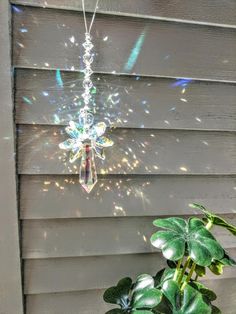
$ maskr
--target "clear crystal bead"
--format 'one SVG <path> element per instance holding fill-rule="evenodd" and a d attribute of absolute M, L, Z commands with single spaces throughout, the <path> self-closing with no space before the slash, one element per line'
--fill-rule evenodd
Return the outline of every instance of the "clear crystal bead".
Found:
<path fill-rule="evenodd" d="M 89 94 L 91 93 L 86 93 L 86 92 L 82 94 L 82 96 L 84 100 L 84 102 L 88 104 L 88 103 L 91 99 L 93 97 Z"/>
<path fill-rule="evenodd" d="M 83 46 L 85 49 L 85 53 L 83 56 L 83 61 L 85 65 L 85 67 L 83 71 L 84 73 L 84 78 L 83 82 L 84 92 L 82 95 L 82 98 L 83 96 L 85 106 L 88 106 L 92 97 L 91 94 L 91 89 L 93 86 L 93 84 L 90 78 L 93 72 L 91 68 L 91 65 L 93 61 L 93 56 L 90 51 L 93 47 L 93 45 L 91 42 L 91 37 L 89 33 L 86 33 L 85 36 L 85 43 L 84 41 Z"/>
<path fill-rule="evenodd" d="M 93 86 L 93 85 L 92 81 L 85 81 L 84 83 L 83 81 L 83 86 L 85 89 L 89 89 L 90 90 Z"/>
<path fill-rule="evenodd" d="M 89 79 L 85 79 L 83 82 L 83 87 L 86 89 L 91 89 L 93 86 L 93 84 L 91 80 Z"/>
<path fill-rule="evenodd" d="M 86 49 L 84 50 L 90 50 L 95 46 L 90 42 L 92 41 L 86 41 L 83 43 L 83 47 Z"/>
<path fill-rule="evenodd" d="M 83 56 L 83 60 L 85 64 L 86 65 L 91 65 L 93 61 L 93 56 L 90 54 L 86 54 Z"/>
<path fill-rule="evenodd" d="M 94 120 L 93 114 L 89 113 L 86 111 L 82 109 L 79 116 L 79 124 L 84 128 L 88 128 L 93 124 Z"/>
<path fill-rule="evenodd" d="M 84 69 L 85 79 L 87 79 L 91 76 L 93 72 L 91 68 L 89 67 L 87 67 Z"/>

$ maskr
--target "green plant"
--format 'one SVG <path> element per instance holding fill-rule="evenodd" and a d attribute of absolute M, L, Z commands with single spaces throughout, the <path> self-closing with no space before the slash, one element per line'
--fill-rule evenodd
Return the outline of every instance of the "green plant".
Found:
<path fill-rule="evenodd" d="M 199 209 L 203 212 L 204 216 L 203 218 L 192 217 L 187 220 L 176 217 L 155 220 L 152 224 L 161 229 L 152 235 L 151 240 L 152 245 L 160 249 L 167 260 L 167 267 L 160 270 L 154 277 L 146 274 L 138 276 L 134 284 L 130 278 L 124 278 L 119 281 L 117 285 L 106 290 L 103 297 L 106 302 L 119 306 L 107 312 L 106 314 L 124 314 L 126 313 L 135 314 L 218 314 L 222 312 L 212 303 L 216 298 L 216 294 L 198 281 L 200 277 L 205 276 L 207 268 L 216 275 L 221 275 L 225 266 L 236 266 L 236 262 L 231 258 L 210 231 L 213 226 L 218 226 L 226 229 L 234 235 L 236 235 L 236 227 L 228 223 L 223 219 L 208 211 L 203 205 L 192 204 L 192 207 Z"/>

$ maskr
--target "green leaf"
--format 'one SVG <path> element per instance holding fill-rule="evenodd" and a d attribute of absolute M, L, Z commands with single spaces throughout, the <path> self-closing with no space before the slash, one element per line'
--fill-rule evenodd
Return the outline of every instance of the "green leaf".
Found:
<path fill-rule="evenodd" d="M 226 266 L 236 266 L 236 261 L 228 255 L 226 251 L 225 250 L 223 258 L 220 260 L 221 263 Z"/>
<path fill-rule="evenodd" d="M 164 282 L 173 278 L 175 271 L 175 269 L 167 268 L 162 270 L 160 271 L 162 272 L 158 272 L 156 276 L 154 278 L 155 282 L 155 286 L 156 288 L 163 287 L 161 286 L 165 283 Z M 158 280 L 155 278 L 158 277 Z"/>
<path fill-rule="evenodd" d="M 158 219 L 153 221 L 154 226 L 155 226 L 177 232 L 177 233 L 182 232 L 184 231 L 186 226 L 186 222 L 184 219 L 177 217 L 169 217 L 171 218 L 163 219 Z"/>
<path fill-rule="evenodd" d="M 214 261 L 209 267 L 209 268 L 213 274 L 214 273 L 216 275 L 222 275 L 223 273 L 223 269 L 224 265 L 218 261 Z"/>
<path fill-rule="evenodd" d="M 206 272 L 206 268 L 203 266 L 196 265 L 195 269 L 195 273 L 200 277 L 201 277 L 205 276 Z"/>
<path fill-rule="evenodd" d="M 189 285 L 188 284 L 184 290 L 184 293 L 181 310 L 180 314 L 199 314 L 197 313 L 211 314 L 211 306 L 207 303 L 205 301 L 202 294 L 193 288 Z"/>
<path fill-rule="evenodd" d="M 236 266 L 236 261 L 229 256 L 225 251 L 222 259 L 218 260 L 213 260 L 211 264 L 208 267 L 211 271 L 213 273 L 216 275 L 220 275 L 223 274 L 224 267 L 227 266 Z"/>
<path fill-rule="evenodd" d="M 209 211 L 202 205 L 196 204 L 195 203 L 191 205 L 193 208 L 197 208 L 201 210 L 204 213 L 208 220 L 209 220 L 215 225 L 221 226 L 222 227 L 226 229 L 234 235 L 236 236 L 236 226 L 233 225 L 229 223 L 225 220 L 219 216 Z"/>
<path fill-rule="evenodd" d="M 213 305 L 212 306 L 212 314 L 221 314 L 222 313 L 220 309 L 217 307 Z"/>
<path fill-rule="evenodd" d="M 193 288 L 197 290 L 211 302 L 215 300 L 216 300 L 217 297 L 215 293 L 211 290 L 201 283 L 199 282 L 193 281 L 188 284 L 193 287 Z"/>
<path fill-rule="evenodd" d="M 159 286 L 160 282 L 161 282 L 161 278 L 162 278 L 164 271 L 165 273 L 165 268 L 164 268 L 159 271 L 157 273 L 154 277 L 154 285 L 155 287 Z"/>
<path fill-rule="evenodd" d="M 166 297 L 170 302 L 174 311 L 175 311 L 178 309 L 181 299 L 181 294 L 180 289 L 178 285 L 175 281 L 171 280 L 169 280 L 164 283 L 162 288 L 163 292 Z"/>
<path fill-rule="evenodd" d="M 185 250 L 185 242 L 181 235 L 181 232 L 180 234 L 174 233 L 171 231 L 159 231 L 152 235 L 151 240 L 152 245 L 158 248 L 161 248 L 162 252 L 166 259 L 175 260 L 173 261 L 178 260 L 183 257 Z"/>
<path fill-rule="evenodd" d="M 122 314 L 127 313 L 127 312 L 120 309 L 113 309 L 108 311 L 104 314 Z"/>
<path fill-rule="evenodd" d="M 170 302 L 166 297 L 163 293 L 162 300 L 158 305 L 158 306 L 153 309 L 153 312 L 156 314 L 170 314 L 174 313 L 172 311 L 172 306 Z"/>
<path fill-rule="evenodd" d="M 141 290 L 134 295 L 132 306 L 136 309 L 148 308 L 150 309 L 156 306 L 160 303 L 162 296 L 162 292 L 159 290 L 155 288 L 151 288 L 151 289 L 144 291 Z"/>
<path fill-rule="evenodd" d="M 152 245 L 162 250 L 164 257 L 172 261 L 176 261 L 183 257 L 187 253 L 197 265 L 204 266 L 209 266 L 214 259 L 220 260 L 224 254 L 224 250 L 211 233 L 207 230 L 203 221 L 197 218 L 191 218 L 187 221 L 181 218 L 171 217 L 173 218 L 160 219 L 154 220 L 154 225 L 162 228 L 165 230 L 158 231 L 152 235 L 151 240 Z"/>
<path fill-rule="evenodd" d="M 176 268 L 177 264 L 177 262 L 169 260 L 165 261 L 167 262 L 168 267 L 174 269 L 172 268 Z"/>
<path fill-rule="evenodd" d="M 192 209 L 193 208 L 199 209 L 204 212 L 206 209 L 203 205 L 195 203 L 193 203 L 189 205 Z"/>
<path fill-rule="evenodd" d="M 154 281 L 153 277 L 147 274 L 143 274 L 139 276 L 138 275 L 136 282 L 132 291 L 132 293 L 136 292 L 140 290 L 143 291 L 145 289 L 149 289 L 154 288 Z"/>
<path fill-rule="evenodd" d="M 211 314 L 212 310 L 211 305 L 210 305 L 206 302 L 205 301 L 203 295 L 196 289 L 189 285 L 186 286 L 182 294 L 181 293 L 180 289 L 177 283 L 172 280 L 171 280 L 164 282 L 163 288 L 163 292 L 164 294 L 171 304 L 172 308 L 172 313 L 175 314 L 198 314 L 202 313 L 207 314 Z"/>
<path fill-rule="evenodd" d="M 136 281 L 133 285 L 131 278 L 124 278 L 118 282 L 117 286 L 112 287 L 106 290 L 103 296 L 105 302 L 119 305 L 122 309 L 114 309 L 109 311 L 108 314 L 124 313 L 128 313 L 136 311 L 152 310 L 151 309 L 159 304 L 162 298 L 162 292 L 154 287 L 154 278 L 147 274 L 143 274 L 138 276 Z"/>
<path fill-rule="evenodd" d="M 117 286 L 112 287 L 107 289 L 104 293 L 103 297 L 104 301 L 108 303 L 120 305 L 120 306 L 124 305 L 128 305 L 129 299 L 129 293 L 132 285 L 132 281 L 129 277 L 121 279 L 118 283 Z"/>
<path fill-rule="evenodd" d="M 153 312 L 148 310 L 135 310 L 130 313 L 134 314 L 153 314 Z"/>

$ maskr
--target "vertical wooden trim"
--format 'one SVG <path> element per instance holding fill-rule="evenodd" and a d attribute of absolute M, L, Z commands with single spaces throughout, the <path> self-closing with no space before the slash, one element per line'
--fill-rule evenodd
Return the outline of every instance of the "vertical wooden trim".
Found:
<path fill-rule="evenodd" d="M 0 4 L 0 91 L 0 179 L 0 230 L 1 234 L 0 239 L 0 314 L 23 314 L 22 284 L 21 275 L 21 268 L 19 242 L 18 219 L 17 209 L 15 151 L 15 143 L 13 112 L 12 81 L 11 60 L 11 23 L 10 6 L 8 0 L 1 0 Z"/>

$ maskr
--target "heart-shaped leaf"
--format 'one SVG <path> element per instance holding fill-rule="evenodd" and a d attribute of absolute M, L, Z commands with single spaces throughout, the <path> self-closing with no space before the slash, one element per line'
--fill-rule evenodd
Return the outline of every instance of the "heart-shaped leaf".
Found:
<path fill-rule="evenodd" d="M 143 291 L 141 290 L 135 293 L 132 304 L 132 308 L 137 309 L 143 309 L 148 308 L 146 309 L 151 309 L 158 305 L 160 303 L 162 296 L 162 292 L 159 290 L 155 288 L 150 288 L 152 289 L 145 290 Z"/>
<path fill-rule="evenodd" d="M 126 278 L 121 279 L 116 286 L 109 288 L 105 291 L 103 297 L 104 301 L 108 303 L 120 305 L 120 306 L 125 308 L 128 307 L 129 303 L 129 293 L 132 285 L 132 281 L 131 278 L 126 277 Z"/>
<path fill-rule="evenodd" d="M 175 271 L 175 269 L 167 268 L 166 268 L 162 274 L 162 275 L 159 280 L 158 284 L 155 286 L 158 288 L 163 286 L 164 282 L 173 278 Z"/>
<path fill-rule="evenodd" d="M 164 294 L 171 304 L 172 308 L 172 313 L 175 314 L 198 314 L 202 313 L 207 314 L 211 314 L 212 310 L 211 305 L 206 302 L 205 301 L 201 293 L 196 289 L 195 289 L 189 285 L 186 286 L 182 294 L 178 285 L 175 281 L 171 280 L 165 282 L 162 289 Z"/>
<path fill-rule="evenodd" d="M 156 247 L 162 250 L 164 257 L 170 260 L 176 261 L 183 257 L 187 253 L 195 263 L 201 266 L 209 266 L 212 262 L 213 259 L 219 259 L 223 258 L 224 250 L 211 233 L 207 230 L 203 221 L 197 218 L 191 218 L 187 221 L 181 218 L 173 217 L 172 218 L 158 219 L 152 223 L 156 226 L 165 229 L 154 233 L 151 238 L 151 243 Z"/>
<path fill-rule="evenodd" d="M 132 291 L 132 293 L 138 292 L 140 290 L 149 289 L 154 288 L 154 281 L 153 277 L 147 274 L 143 274 L 138 276 L 136 282 Z"/>
<path fill-rule="evenodd" d="M 116 304 L 120 306 L 120 309 L 114 309 L 107 312 L 106 314 L 130 313 L 135 314 L 133 313 L 146 314 L 153 313 L 152 310 L 155 307 L 161 302 L 162 296 L 162 292 L 154 287 L 154 279 L 151 275 L 143 274 L 138 276 L 136 281 L 133 285 L 131 278 L 124 278 L 118 282 L 117 286 L 111 287 L 106 290 L 103 296 L 104 300 L 108 303 Z"/>
<path fill-rule="evenodd" d="M 233 225 L 229 223 L 225 220 L 219 216 L 207 210 L 203 205 L 198 205 L 200 204 L 193 203 L 191 207 L 200 209 L 205 215 L 208 221 L 210 221 L 215 225 L 221 226 L 222 227 L 226 229 L 234 235 L 236 236 L 236 226 Z"/>
<path fill-rule="evenodd" d="M 193 287 L 193 288 L 197 290 L 205 297 L 211 302 L 215 300 L 216 300 L 217 297 L 215 293 L 211 290 L 201 283 L 199 282 L 193 281 L 188 284 Z"/>

